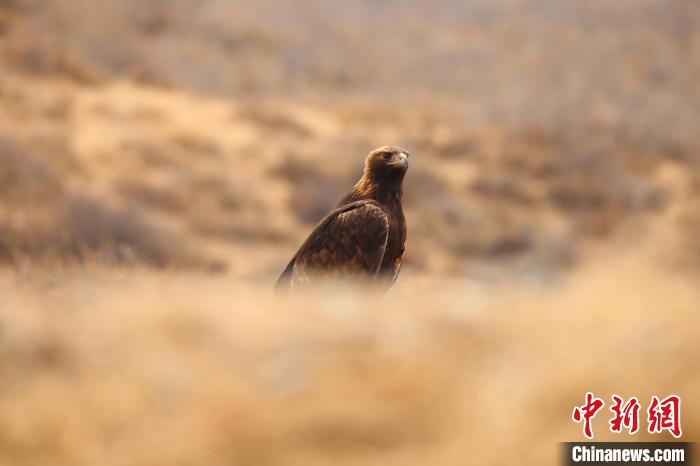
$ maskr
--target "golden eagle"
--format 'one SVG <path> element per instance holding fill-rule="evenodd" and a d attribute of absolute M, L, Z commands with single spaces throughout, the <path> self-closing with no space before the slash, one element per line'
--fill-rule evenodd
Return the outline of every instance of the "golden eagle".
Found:
<path fill-rule="evenodd" d="M 310 286 L 317 286 L 340 280 L 368 279 L 385 289 L 393 284 L 400 270 L 406 236 L 406 225 L 402 205 L 402 183 L 408 168 L 408 152 L 396 146 L 385 146 L 373 151 L 367 156 L 362 177 L 329 214 L 325 216 L 300 247 L 279 278 L 275 286 L 276 292 L 294 290 Z"/>

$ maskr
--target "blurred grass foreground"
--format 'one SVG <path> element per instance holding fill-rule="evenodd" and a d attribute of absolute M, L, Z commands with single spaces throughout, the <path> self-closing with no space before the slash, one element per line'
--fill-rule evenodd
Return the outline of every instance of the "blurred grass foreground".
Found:
<path fill-rule="evenodd" d="M 700 431 L 700 289 L 700 84 L 700 3 L 690 0 L 563 1 L 509 0 L 434 3 L 420 0 L 372 2 L 178 0 L 166 1 L 0 0 L 0 466 L 373 465 L 558 464 L 560 441 L 582 440 L 581 427 L 569 419 L 588 390 L 603 398 L 681 395 L 684 440 L 696 440 Z M 359 176 L 365 153 L 383 144 L 397 144 L 412 151 L 411 167 L 405 182 L 405 207 L 409 229 L 404 267 L 396 286 L 385 296 L 368 296 L 354 289 L 277 300 L 270 292 L 276 277 L 312 227 Z M 610 434 L 603 414 L 593 422 L 597 440 L 628 440 L 630 436 Z M 634 440 L 668 440 L 668 436 L 638 433 Z"/>

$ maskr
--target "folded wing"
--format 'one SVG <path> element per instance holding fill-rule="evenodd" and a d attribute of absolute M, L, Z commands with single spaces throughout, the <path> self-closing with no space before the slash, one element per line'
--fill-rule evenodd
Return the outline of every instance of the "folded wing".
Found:
<path fill-rule="evenodd" d="M 377 274 L 382 263 L 389 233 L 388 217 L 383 209 L 376 201 L 364 200 L 351 203 L 334 210 L 323 219 L 302 245 L 280 277 L 275 287 L 277 291 L 330 279 L 341 279 L 371 277 Z"/>

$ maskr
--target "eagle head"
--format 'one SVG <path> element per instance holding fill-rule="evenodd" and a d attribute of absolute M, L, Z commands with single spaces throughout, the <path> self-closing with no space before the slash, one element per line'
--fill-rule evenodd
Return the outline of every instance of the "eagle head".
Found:
<path fill-rule="evenodd" d="M 409 166 L 409 154 L 406 150 L 396 146 L 384 146 L 370 152 L 365 161 L 365 176 L 376 182 L 401 182 Z"/>

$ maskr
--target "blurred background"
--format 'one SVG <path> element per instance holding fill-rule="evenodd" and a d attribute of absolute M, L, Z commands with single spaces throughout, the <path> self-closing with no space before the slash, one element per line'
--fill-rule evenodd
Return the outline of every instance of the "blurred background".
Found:
<path fill-rule="evenodd" d="M 0 465 L 300 465 L 323 464 L 558 464 L 560 442 L 584 438 L 569 416 L 588 390 L 608 401 L 613 393 L 641 398 L 643 411 L 650 396 L 682 395 L 684 438 L 694 441 L 700 430 L 700 315 L 700 234 L 700 3 L 693 0 L 546 1 L 532 0 L 289 2 L 278 0 L 0 0 Z M 408 233 L 403 269 L 396 287 L 384 297 L 368 297 L 351 291 L 280 302 L 269 295 L 274 282 L 305 236 L 360 176 L 366 153 L 388 143 L 409 149 L 412 164 L 404 185 Z M 607 410 L 593 423 L 598 439 L 626 439 L 608 433 Z"/>

